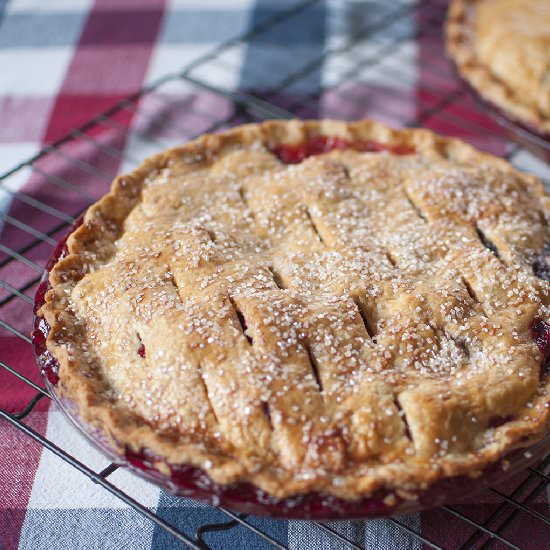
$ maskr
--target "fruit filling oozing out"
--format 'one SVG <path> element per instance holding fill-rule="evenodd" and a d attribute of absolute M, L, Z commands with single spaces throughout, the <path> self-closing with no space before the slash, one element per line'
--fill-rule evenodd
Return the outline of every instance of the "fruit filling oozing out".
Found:
<path fill-rule="evenodd" d="M 540 374 L 541 380 L 550 374 L 550 325 L 540 318 L 536 317 L 531 324 L 531 335 L 533 340 L 536 344 L 542 354 L 542 358 Z"/>
<path fill-rule="evenodd" d="M 414 148 L 407 146 L 392 146 L 369 140 L 357 140 L 351 141 L 340 137 L 319 135 L 306 142 L 297 144 L 284 144 L 278 145 L 272 148 L 272 152 L 283 162 L 287 164 L 296 164 L 312 156 L 336 150 L 350 149 L 361 152 L 379 152 L 386 151 L 393 154 L 402 155 L 415 153 Z"/>

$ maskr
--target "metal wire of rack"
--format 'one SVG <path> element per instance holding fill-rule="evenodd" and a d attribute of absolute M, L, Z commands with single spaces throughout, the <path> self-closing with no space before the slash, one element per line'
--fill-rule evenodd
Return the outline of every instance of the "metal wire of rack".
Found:
<path fill-rule="evenodd" d="M 12 199 L 11 213 L 0 216 L 0 330 L 20 345 L 30 347 L 29 333 L 32 316 L 32 298 L 52 248 L 79 214 L 106 191 L 116 173 L 136 165 L 142 157 L 203 133 L 242 123 L 265 119 L 316 116 L 349 119 L 372 116 L 399 125 L 423 125 L 442 133 L 455 134 L 485 149 L 502 155 L 521 168 L 527 162 L 548 180 L 549 171 L 543 163 L 534 161 L 526 150 L 511 140 L 506 130 L 487 118 L 482 108 L 473 101 L 464 85 L 456 79 L 442 52 L 442 23 L 447 4 L 438 0 L 425 1 L 420 8 L 409 2 L 347 2 L 336 25 L 348 26 L 341 39 L 321 50 L 298 51 L 291 62 L 276 40 L 284 35 L 287 43 L 301 28 L 296 19 L 317 17 L 322 0 L 306 0 L 265 19 L 247 33 L 225 43 L 195 61 L 179 74 L 169 75 L 120 102 L 1 176 L 0 192 Z M 430 518 L 445 516 L 445 523 L 456 536 L 456 548 L 522 547 L 522 540 L 514 540 L 511 529 L 512 524 L 540 522 L 550 531 L 549 511 L 536 502 L 550 486 L 550 457 L 508 481 L 505 485 L 487 490 L 476 499 L 490 502 L 480 518 L 464 505 L 445 506 L 422 515 L 423 528 L 403 518 L 388 519 L 396 529 L 407 533 L 415 547 L 442 548 L 442 533 L 429 531 Z M 284 548 L 281 542 L 247 516 L 219 507 L 224 519 L 187 533 L 170 523 L 108 479 L 119 467 L 112 463 L 97 472 L 35 429 L 27 420 L 40 402 L 51 397 L 33 377 L 22 373 L 19 365 L 12 364 L 8 352 L 0 348 L 0 376 L 12 384 L 21 383 L 28 389 L 28 404 L 20 412 L 0 407 L 0 418 L 104 488 L 178 540 L 192 548 L 223 547 L 223 533 L 236 528 L 246 529 L 276 548 Z M 223 71 L 232 73 L 244 50 L 256 47 L 256 58 L 246 70 L 259 72 L 252 87 L 235 91 L 224 85 Z M 334 523 L 317 522 L 316 527 L 324 532 L 327 541 L 353 548 L 362 548 Z M 416 78 L 411 59 L 429 54 L 429 63 L 421 64 L 420 79 L 411 98 L 399 84 Z M 410 45 L 424 43 L 424 51 Z M 417 25 L 409 24 L 414 15 Z"/>

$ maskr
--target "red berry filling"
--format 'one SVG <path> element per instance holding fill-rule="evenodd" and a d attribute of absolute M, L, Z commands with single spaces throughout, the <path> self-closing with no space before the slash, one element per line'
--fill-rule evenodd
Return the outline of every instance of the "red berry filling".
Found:
<path fill-rule="evenodd" d="M 414 153 L 414 148 L 403 145 L 393 146 L 369 140 L 356 140 L 352 141 L 336 136 L 329 136 L 319 135 L 305 142 L 297 144 L 286 144 L 278 145 L 272 148 L 272 152 L 283 162 L 287 164 L 293 164 L 300 163 L 308 157 L 336 150 L 350 149 L 362 152 L 376 152 L 387 151 L 393 154 L 400 155 L 405 155 Z"/>
<path fill-rule="evenodd" d="M 544 247 L 541 253 L 537 256 L 533 262 L 532 267 L 534 275 L 539 278 L 546 281 L 550 281 L 550 264 L 548 261 L 550 257 L 550 243 L 545 243 Z"/>
<path fill-rule="evenodd" d="M 548 376 L 550 373 L 550 325 L 540 318 L 536 317 L 531 324 L 530 329 L 532 338 L 541 352 L 542 356 L 540 375 L 541 380 Z"/>
<path fill-rule="evenodd" d="M 330 496 L 323 496 L 315 493 L 284 499 L 279 499 L 268 494 L 249 483 L 242 482 L 225 485 L 216 484 L 204 471 L 196 467 L 181 465 L 169 465 L 170 472 L 167 486 L 182 496 L 190 496 L 211 502 L 222 503 L 248 513 L 260 513 L 290 518 L 354 517 L 386 515 L 402 502 L 402 499 L 391 492 L 380 491 L 373 497 L 357 501 L 347 501 Z M 132 466 L 146 472 L 155 478 L 163 481 L 167 478 L 154 467 L 159 460 L 148 450 L 136 451 L 126 448 L 125 457 Z M 383 499 L 392 495 L 387 505 Z"/>
<path fill-rule="evenodd" d="M 59 378 L 58 374 L 59 368 L 59 363 L 52 355 L 46 346 L 46 341 L 50 330 L 50 326 L 44 317 L 38 316 L 38 311 L 45 302 L 45 296 L 50 287 L 49 281 L 46 277 L 39 285 L 35 297 L 33 310 L 35 317 L 33 329 L 31 336 L 35 352 L 40 368 L 41 374 L 53 385 L 57 385 Z M 56 246 L 49 260 L 46 265 L 46 272 L 49 273 L 57 261 L 63 258 L 68 254 L 67 237 L 64 237 Z M 68 235 L 83 223 L 83 216 L 79 216 L 69 228 Z"/>
<path fill-rule="evenodd" d="M 496 416 L 489 420 L 488 427 L 491 428 L 496 428 L 514 420 L 516 418 L 515 417 L 511 415 L 506 415 L 508 416 Z"/>
<path fill-rule="evenodd" d="M 36 356 L 37 356 L 42 376 L 46 377 L 51 384 L 56 385 L 59 379 L 58 375 L 59 365 L 58 361 L 53 357 L 51 353 L 46 347 L 46 341 L 50 328 L 46 320 L 42 317 L 36 316 L 32 333 L 32 339 Z M 48 285 L 43 282 L 38 288 L 36 301 L 38 304 L 38 299 L 41 294 L 42 300 Z"/>

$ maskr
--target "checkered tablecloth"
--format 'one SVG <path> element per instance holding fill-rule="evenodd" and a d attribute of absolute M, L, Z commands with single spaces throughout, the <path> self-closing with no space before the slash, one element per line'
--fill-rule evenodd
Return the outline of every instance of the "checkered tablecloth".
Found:
<path fill-rule="evenodd" d="M 0 172 L 6 171 L 97 114 L 161 76 L 184 67 L 219 44 L 299 2 L 295 0 L 95 0 L 0 0 Z M 65 549 L 180 548 L 168 534 L 15 429 L 0 421 L 0 549 Z M 227 90 L 263 90 L 266 98 L 284 105 L 323 86 L 330 90 L 331 81 L 353 66 L 355 51 L 335 65 L 330 62 L 311 72 L 306 83 L 291 87 L 284 98 L 269 96 L 268 89 L 277 82 L 278 66 L 266 64 L 260 74 L 258 60 L 270 52 L 278 62 L 304 64 L 347 39 L 354 30 L 353 24 L 342 25 L 343 4 L 355 3 L 358 14 L 369 15 L 381 6 L 358 0 L 316 2 L 311 9 L 295 19 L 295 33 L 274 32 L 233 52 L 231 61 L 209 65 L 204 80 L 222 85 Z M 416 118 L 418 101 L 433 100 L 417 82 L 433 77 L 425 69 L 432 63 L 435 43 L 415 40 L 415 28 L 427 18 L 421 6 L 409 12 L 402 22 L 411 38 L 402 45 L 411 64 L 397 86 L 381 72 L 369 85 L 368 112 L 378 111 L 381 120 L 397 123 Z M 227 520 L 221 512 L 187 499 L 178 499 L 121 469 L 108 478 L 163 518 L 192 534 L 200 524 Z M 43 399 L 27 419 L 30 426 L 99 472 L 110 462 L 74 431 L 59 411 Z M 421 548 L 421 541 L 387 520 L 333 523 L 340 532 L 361 546 L 378 549 Z M 288 522 L 253 518 L 249 521 L 292 549 L 341 548 L 341 544 L 309 522 Z M 452 549 L 463 537 L 467 525 L 438 510 L 399 518 L 402 523 Z M 39 383 L 31 348 L 0 326 L 0 359 Z M 326 93 L 313 110 L 306 105 L 300 114 L 320 117 L 327 114 L 349 119 L 362 117 L 365 112 L 357 101 L 343 102 L 341 94 Z M 10 179 L 10 193 L 3 193 L 0 183 L 0 212 L 25 220 L 24 206 L 14 204 L 13 191 L 23 190 L 40 197 L 41 189 L 36 179 L 23 172 Z M 270 548 L 264 540 L 239 527 L 223 533 L 205 537 L 215 548 Z M 515 525 L 514 542 L 528 548 L 541 548 L 548 544 L 548 530 L 527 516 Z M 26 405 L 29 395 L 13 377 L 0 373 L 0 408 L 15 412 Z M 485 495 L 456 508 L 482 519 L 491 510 L 495 502 Z M 464 131 L 461 136 L 498 154 L 505 153 L 501 141 Z M 192 101 L 210 112 L 223 111 L 225 105 L 195 91 Z M 18 236 L 0 220 L 0 240 L 15 248 Z M 28 326 L 28 312 L 13 308 L 10 321 L 17 326 Z M 351 76 L 345 90 L 349 97 L 364 95 L 364 89 Z M 548 175 L 547 167 L 527 156 L 519 161 Z M 139 157 L 147 154 L 129 140 L 122 145 Z M 540 511 L 548 509 L 546 494 L 535 503 Z M 489 119 L 481 118 L 480 125 L 493 125 Z M 55 198 L 63 210 L 64 195 Z M 33 259 L 43 264 L 46 256 Z M 55 173 L 55 163 L 48 168 Z"/>

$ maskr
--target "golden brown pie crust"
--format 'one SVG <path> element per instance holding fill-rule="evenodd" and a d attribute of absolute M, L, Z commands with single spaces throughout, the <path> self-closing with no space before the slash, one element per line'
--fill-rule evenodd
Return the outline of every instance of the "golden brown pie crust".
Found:
<path fill-rule="evenodd" d="M 478 151 L 456 139 L 443 138 L 423 129 L 395 130 L 376 122 L 270 121 L 205 136 L 146 160 L 139 169 L 115 179 L 110 192 L 87 210 L 83 224 L 68 237 L 68 253 L 50 272 L 51 289 L 40 312 L 52 327 L 46 345 L 60 363 L 58 392 L 76 403 L 82 420 L 103 432 L 118 451 L 149 449 L 165 463 L 198 465 L 217 483 L 248 481 L 278 498 L 314 491 L 350 499 L 368 496 L 382 487 L 407 493 L 452 475 L 476 475 L 495 460 L 544 436 L 549 424 L 549 384 L 538 379 L 542 357 L 529 332 L 534 318 L 548 318 L 549 283 L 533 276 L 532 261 L 550 239 L 547 221 L 549 203 L 539 179 L 516 171 L 506 162 Z M 298 165 L 285 165 L 271 152 L 277 145 L 302 143 L 322 135 L 414 148 L 414 155 L 339 150 L 309 158 Z"/>
<path fill-rule="evenodd" d="M 454 60 L 460 73 L 483 97 L 502 109 L 510 116 L 532 126 L 541 133 L 550 133 L 550 4 L 545 0 L 451 0 L 446 23 L 447 49 Z"/>

